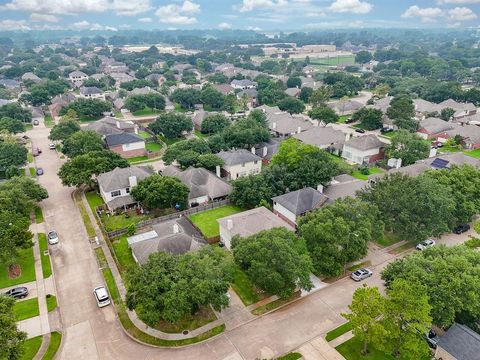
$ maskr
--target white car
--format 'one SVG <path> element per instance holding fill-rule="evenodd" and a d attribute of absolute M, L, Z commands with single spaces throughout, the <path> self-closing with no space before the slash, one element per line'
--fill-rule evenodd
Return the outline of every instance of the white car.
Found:
<path fill-rule="evenodd" d="M 366 268 L 362 268 L 353 272 L 350 277 L 354 280 L 356 281 L 360 281 L 365 279 L 373 275 L 373 273 L 370 269 Z"/>
<path fill-rule="evenodd" d="M 49 232 L 47 236 L 48 240 L 48 243 L 51 245 L 57 244 L 59 241 L 58 235 L 55 230 L 53 230 Z"/>
<path fill-rule="evenodd" d="M 56 149 L 56 145 L 54 143 L 50 143 L 49 145 L 49 149 L 51 150 L 55 150 Z"/>
<path fill-rule="evenodd" d="M 109 297 L 108 293 L 105 287 L 101 286 L 96 288 L 93 291 L 98 307 L 103 307 L 107 306 L 111 303 Z"/>
<path fill-rule="evenodd" d="M 420 243 L 416 246 L 416 249 L 421 251 L 427 248 L 434 246 L 436 244 L 435 240 L 431 239 L 428 239 Z"/>

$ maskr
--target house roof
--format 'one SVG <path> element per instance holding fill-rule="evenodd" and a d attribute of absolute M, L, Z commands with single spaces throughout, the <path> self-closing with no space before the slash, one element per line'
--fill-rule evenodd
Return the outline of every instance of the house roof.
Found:
<path fill-rule="evenodd" d="M 479 358 L 480 350 L 480 335 L 475 332 L 468 327 L 460 324 L 454 323 L 440 339 L 437 345 L 445 350 L 454 357 L 459 360 L 476 360 Z"/>
<path fill-rule="evenodd" d="M 373 105 L 367 105 L 368 108 L 375 108 L 380 110 L 384 113 L 386 113 L 387 110 L 390 105 L 390 103 L 393 98 L 392 96 L 387 96 L 385 97 L 380 99 L 376 101 L 375 102 Z"/>
<path fill-rule="evenodd" d="M 28 73 L 24 73 L 21 78 L 23 80 L 31 80 L 37 82 L 42 80 L 35 74 L 31 72 L 26 72 Z"/>
<path fill-rule="evenodd" d="M 80 89 L 80 93 L 83 95 L 89 95 L 102 94 L 103 92 L 99 88 L 95 86 L 90 86 L 92 87 L 81 87 Z"/>
<path fill-rule="evenodd" d="M 261 158 L 251 152 L 244 149 L 240 149 L 236 150 L 222 151 L 216 154 L 217 156 L 223 160 L 225 165 L 229 166 L 246 163 L 261 160 Z"/>
<path fill-rule="evenodd" d="M 118 167 L 111 171 L 98 175 L 97 180 L 99 185 L 103 191 L 108 192 L 125 188 L 130 187 L 130 183 L 129 178 L 135 175 L 137 182 L 138 182 L 146 178 L 151 175 L 153 171 L 146 167 L 134 166 L 124 168 L 120 168 Z"/>
<path fill-rule="evenodd" d="M 372 134 L 368 135 L 361 136 L 355 137 L 353 137 L 349 140 L 345 142 L 345 146 L 346 146 L 359 150 L 363 151 L 378 148 L 385 146 L 385 143 L 384 143 L 377 138 L 377 136 L 376 136 Z"/>
<path fill-rule="evenodd" d="M 177 167 L 170 165 L 165 168 L 162 172 L 162 175 L 174 177 L 178 179 L 190 189 L 189 199 L 192 199 L 204 196 L 208 196 L 210 199 L 214 199 L 226 196 L 230 193 L 232 189 L 229 183 L 219 178 L 211 172 L 203 168 L 197 168 L 191 167 L 181 172 Z"/>
<path fill-rule="evenodd" d="M 296 88 L 287 88 L 284 92 L 289 96 L 295 97 L 299 95 L 301 91 L 300 89 L 295 87 Z"/>
<path fill-rule="evenodd" d="M 247 95 L 250 98 L 257 98 L 258 93 L 256 89 L 254 88 L 248 88 L 250 89 L 245 89 L 237 93 L 237 98 L 240 99 L 243 95 Z"/>
<path fill-rule="evenodd" d="M 214 88 L 219 91 L 223 94 L 226 95 L 230 93 L 234 90 L 232 86 L 228 84 L 214 84 L 213 87 Z"/>
<path fill-rule="evenodd" d="M 309 121 L 304 118 L 297 116 L 293 116 L 286 112 L 281 112 L 277 113 L 267 113 L 267 120 L 269 125 L 269 129 L 272 131 L 282 135 L 294 134 L 300 132 L 297 130 L 305 131 L 313 127 L 313 126 Z"/>
<path fill-rule="evenodd" d="M 324 195 L 328 197 L 329 201 L 333 201 L 340 198 L 344 198 L 348 196 L 354 197 L 356 196 L 356 192 L 364 188 L 368 185 L 368 181 L 364 180 L 355 179 L 350 181 L 341 182 L 329 185 L 324 191 Z"/>
<path fill-rule="evenodd" d="M 256 151 L 256 154 L 264 159 L 271 160 L 272 158 L 279 150 L 281 142 L 281 139 L 270 138 L 268 142 L 261 143 L 255 146 Z M 264 155 L 264 148 L 266 148 L 266 155 Z"/>
<path fill-rule="evenodd" d="M 328 104 L 328 107 L 335 110 L 339 112 L 352 111 L 358 110 L 364 106 L 364 104 L 358 101 L 354 100 L 349 100 L 344 102 L 342 101 L 337 101 L 333 103 Z"/>
<path fill-rule="evenodd" d="M 307 212 L 319 207 L 327 201 L 327 197 L 319 191 L 309 187 L 295 191 L 291 192 L 272 198 L 273 201 L 279 204 L 287 209 L 291 212 L 296 215 L 301 215 Z"/>
<path fill-rule="evenodd" d="M 430 117 L 420 121 L 419 126 L 420 130 L 423 129 L 425 130 L 427 134 L 436 134 L 448 131 L 448 130 L 452 130 L 454 127 L 452 124 L 439 118 Z"/>
<path fill-rule="evenodd" d="M 415 109 L 416 112 L 423 113 L 430 113 L 437 112 L 439 109 L 438 105 L 434 103 L 421 99 L 414 99 L 413 102 Z"/>
<path fill-rule="evenodd" d="M 227 228 L 228 220 L 232 220 L 232 228 L 228 230 L 232 236 L 238 235 L 242 237 L 247 237 L 264 230 L 267 230 L 278 227 L 283 227 L 289 230 L 294 231 L 293 227 L 279 217 L 274 214 L 266 208 L 264 206 L 256 208 L 216 220 L 222 227 Z"/>
<path fill-rule="evenodd" d="M 298 134 L 292 136 L 306 144 L 315 145 L 315 146 L 322 147 L 339 143 L 342 144 L 345 142 L 345 135 L 342 131 L 333 129 L 332 127 L 313 127 Z"/>
<path fill-rule="evenodd" d="M 451 108 L 457 111 L 470 110 L 476 110 L 476 108 L 474 104 L 470 103 L 464 103 L 458 102 L 452 99 L 448 99 L 438 104 L 439 108 L 442 109 L 447 108 Z"/>
<path fill-rule="evenodd" d="M 96 121 L 88 124 L 86 128 L 89 130 L 92 130 L 104 136 L 112 134 L 119 134 L 126 130 L 133 129 L 135 128 L 135 124 L 131 122 L 116 119 L 112 117 L 108 116 Z"/>
<path fill-rule="evenodd" d="M 81 71 L 76 70 L 78 71 L 74 71 L 69 74 L 69 77 L 85 77 L 88 75 Z"/>
<path fill-rule="evenodd" d="M 246 79 L 239 80 L 235 79 L 231 82 L 232 87 L 233 86 L 237 85 L 235 86 L 248 87 L 256 87 L 257 85 L 257 83 L 253 81 Z"/>
<path fill-rule="evenodd" d="M 114 146 L 132 143 L 140 142 L 144 142 L 145 140 L 141 137 L 138 135 L 131 133 L 126 132 L 122 132 L 117 134 L 112 134 L 106 135 L 105 140 L 108 146 Z"/>
<path fill-rule="evenodd" d="M 133 199 L 133 197 L 129 195 L 125 195 L 127 196 L 119 196 L 114 198 L 106 203 L 109 209 L 114 210 L 118 208 L 122 208 L 122 207 L 137 203 L 137 201 Z"/>

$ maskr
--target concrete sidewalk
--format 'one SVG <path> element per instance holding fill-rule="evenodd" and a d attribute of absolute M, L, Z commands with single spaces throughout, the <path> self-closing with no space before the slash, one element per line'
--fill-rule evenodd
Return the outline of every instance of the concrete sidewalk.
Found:
<path fill-rule="evenodd" d="M 302 355 L 305 360 L 345 360 L 345 358 L 326 342 L 326 340 L 322 337 L 317 337 L 311 341 L 301 346 L 298 350 Z"/>

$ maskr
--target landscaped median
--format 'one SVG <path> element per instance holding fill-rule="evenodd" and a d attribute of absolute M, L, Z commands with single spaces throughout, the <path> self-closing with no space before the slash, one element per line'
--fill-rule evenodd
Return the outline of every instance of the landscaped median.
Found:
<path fill-rule="evenodd" d="M 42 267 L 43 279 L 50 277 L 52 274 L 52 269 L 50 260 L 50 256 L 48 252 L 48 248 L 46 235 L 43 233 L 38 233 L 38 238 L 40 250 L 40 254 Z"/>
<path fill-rule="evenodd" d="M 44 339 L 44 336 L 38 336 L 33 338 L 26 340 L 24 344 L 24 352 L 20 359 L 21 360 L 31 360 L 35 358 L 40 349 Z M 55 356 L 61 344 L 62 334 L 58 332 L 52 332 L 50 335 L 50 339 L 49 344 L 43 355 L 41 359 L 44 360 L 52 360 Z"/>

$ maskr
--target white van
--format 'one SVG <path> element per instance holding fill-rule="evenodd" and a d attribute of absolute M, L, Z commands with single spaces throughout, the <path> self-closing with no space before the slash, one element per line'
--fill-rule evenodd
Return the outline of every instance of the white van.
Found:
<path fill-rule="evenodd" d="M 100 287 L 95 288 L 93 292 L 97 303 L 98 307 L 102 307 L 107 306 L 111 303 L 109 297 L 108 293 L 105 287 L 102 286 Z"/>

